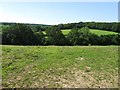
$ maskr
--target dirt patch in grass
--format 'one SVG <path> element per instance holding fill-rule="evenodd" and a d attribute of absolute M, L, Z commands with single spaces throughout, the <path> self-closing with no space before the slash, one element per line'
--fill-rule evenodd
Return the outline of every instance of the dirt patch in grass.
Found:
<path fill-rule="evenodd" d="M 87 71 L 88 72 L 81 70 L 76 69 L 78 68 L 69 69 L 67 70 L 66 68 L 66 71 L 64 75 L 52 74 L 57 72 L 51 69 L 46 70 L 48 71 L 43 71 L 43 72 L 37 69 L 36 70 L 36 71 L 31 70 L 30 72 L 30 69 L 35 66 L 29 65 L 24 68 L 25 70 L 18 74 L 17 75 L 13 73 L 10 75 L 8 75 L 12 77 L 7 77 L 11 79 L 7 80 L 6 85 L 6 87 L 11 87 L 22 88 L 20 87 L 29 88 L 27 87 L 32 88 L 54 88 L 52 87 L 57 88 L 118 88 L 118 75 L 113 73 L 114 74 L 107 73 Z M 58 69 L 60 70 L 64 69 L 62 68 Z M 5 87 L 5 84 L 4 85 Z"/>
<path fill-rule="evenodd" d="M 77 46 L 73 47 L 63 46 L 65 47 L 49 46 L 42 47 L 42 46 L 37 47 L 35 46 L 31 47 L 27 46 L 22 47 L 14 46 L 3 46 L 3 50 L 2 71 L 2 83 L 3 87 L 10 88 L 14 87 L 15 88 L 44 88 L 42 87 L 51 88 L 100 88 L 114 88 L 118 87 L 118 64 L 117 47 L 113 46 L 109 46 L 103 47 L 96 46 L 84 47 L 86 46 L 81 47 Z"/>
<path fill-rule="evenodd" d="M 80 70 L 75 69 L 73 70 L 65 75 L 64 75 L 60 77 L 56 77 L 59 78 L 59 83 L 63 86 L 61 87 L 70 88 L 118 88 L 118 75 L 113 75 L 109 73 L 105 74 L 103 73 L 87 72 Z"/>

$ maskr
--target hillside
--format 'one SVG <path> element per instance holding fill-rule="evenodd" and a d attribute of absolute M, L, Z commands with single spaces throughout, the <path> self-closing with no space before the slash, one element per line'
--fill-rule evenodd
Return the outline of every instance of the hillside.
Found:
<path fill-rule="evenodd" d="M 90 87 L 95 88 L 101 87 L 102 88 L 114 88 L 118 87 L 118 57 L 117 46 L 81 46 L 83 47 L 77 46 L 28 46 L 2 46 L 2 75 L 2 81 L 3 87 L 12 88 L 10 87 L 19 88 L 40 88 L 44 87 L 49 88 L 62 88 L 60 87 L 67 88 L 76 88 L 74 87 L 82 88 L 86 88 Z"/>
<path fill-rule="evenodd" d="M 90 32 L 96 34 L 100 36 L 101 35 L 107 35 L 118 34 L 115 32 L 109 31 L 96 29 L 90 29 Z M 72 30 L 70 29 L 66 29 L 62 30 L 63 34 L 66 35 Z"/>

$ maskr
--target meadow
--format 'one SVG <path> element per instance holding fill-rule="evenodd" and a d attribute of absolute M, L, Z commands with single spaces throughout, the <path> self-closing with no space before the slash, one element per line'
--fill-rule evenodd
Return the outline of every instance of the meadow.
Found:
<path fill-rule="evenodd" d="M 21 46 L 7 45 L 3 45 L 2 48 L 2 83 L 3 87 L 11 88 L 15 87 L 16 88 L 20 88 L 24 87 L 28 88 L 44 88 L 42 87 L 49 88 L 60 88 L 62 87 L 73 88 L 77 87 L 82 88 L 99 88 L 99 87 L 103 88 L 107 87 L 108 88 L 114 88 L 118 87 L 118 46 Z"/>
<path fill-rule="evenodd" d="M 109 31 L 96 29 L 90 29 L 90 32 L 96 34 L 100 36 L 101 35 L 107 35 L 118 34 L 115 32 Z M 62 33 L 65 35 L 66 35 L 72 30 L 70 29 L 65 29 L 61 31 L 63 32 Z"/>

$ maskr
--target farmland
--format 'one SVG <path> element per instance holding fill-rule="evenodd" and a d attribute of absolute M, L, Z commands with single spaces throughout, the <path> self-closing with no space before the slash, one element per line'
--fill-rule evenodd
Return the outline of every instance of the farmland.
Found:
<path fill-rule="evenodd" d="M 59 26 L 47 26 L 43 27 L 39 26 L 29 26 L 25 24 L 13 24 L 15 25 L 11 25 L 7 28 L 3 28 L 2 37 L 2 63 L 2 84 L 4 88 L 59 88 L 94 88 L 117 88 L 118 86 L 118 47 L 119 43 L 118 42 L 119 38 L 118 35 L 114 35 L 116 30 L 107 31 L 107 28 L 106 30 L 90 29 L 88 27 L 84 27 L 75 29 L 72 28 L 68 29 L 65 24 L 65 30 L 61 29 L 63 31 L 62 32 L 58 30 L 60 30 Z M 66 38 L 67 33 L 71 32 Z M 91 33 L 89 32 L 93 33 L 95 34 L 89 34 Z M 72 30 L 77 30 L 75 31 L 71 31 Z M 47 31 L 47 35 L 45 35 L 46 33 Z M 100 36 L 103 35 L 105 36 Z"/>
<path fill-rule="evenodd" d="M 93 87 L 108 87 L 106 88 L 118 87 L 118 54 L 117 49 L 118 51 L 118 46 L 21 46 L 7 45 L 3 45 L 2 48 L 2 81 L 3 87 L 7 87 L 9 88 L 13 87 L 20 88 L 24 87 L 35 88 L 46 87 L 50 88 L 61 87 L 78 87 L 82 88 Z"/>
<path fill-rule="evenodd" d="M 90 29 L 90 32 L 96 34 L 100 36 L 101 35 L 109 35 L 112 34 L 110 35 L 114 34 L 118 34 L 115 32 L 109 31 L 96 29 Z M 62 32 L 65 36 L 66 35 L 72 30 L 70 29 L 64 29 L 66 30 L 62 30 Z"/>
<path fill-rule="evenodd" d="M 101 35 L 109 35 L 118 34 L 115 32 L 109 31 L 96 29 L 90 29 L 90 32 L 100 36 Z M 61 30 L 64 35 L 66 35 L 72 30 L 70 29 L 65 29 Z M 45 31 L 43 31 L 43 34 L 46 35 Z"/>
<path fill-rule="evenodd" d="M 109 35 L 118 34 L 116 32 L 103 30 L 95 29 L 90 29 L 90 32 L 96 34 L 100 36 L 101 35 Z M 64 35 L 66 35 L 72 30 L 70 29 L 63 29 L 61 30 Z M 0 33 L 2 32 L 2 28 L 1 30 L 2 26 L 1 24 L 0 27 Z M 10 25 L 4 25 L 4 27 L 8 27 Z M 43 34 L 46 35 L 46 33 L 47 32 L 43 31 Z"/>
<path fill-rule="evenodd" d="M 4 90 L 9 89 L 14 90 L 21 89 L 19 90 L 26 89 L 45 89 L 50 88 L 54 90 L 64 89 L 68 89 L 72 90 L 77 89 L 88 89 L 86 90 L 102 89 L 104 88 L 110 90 L 114 89 L 118 89 L 120 84 L 119 73 L 120 72 L 119 67 L 119 55 L 118 48 L 120 44 L 119 23 L 117 19 L 119 15 L 117 15 L 118 8 L 119 6 L 117 2 L 107 2 L 103 3 L 97 2 L 72 2 L 68 0 L 67 2 L 50 2 L 28 2 L 30 1 L 20 3 L 14 2 L 9 3 L 7 2 L 0 3 L 4 10 L 0 9 L 1 11 L 0 26 L 0 42 L 1 40 L 0 49 L 0 89 Z"/>

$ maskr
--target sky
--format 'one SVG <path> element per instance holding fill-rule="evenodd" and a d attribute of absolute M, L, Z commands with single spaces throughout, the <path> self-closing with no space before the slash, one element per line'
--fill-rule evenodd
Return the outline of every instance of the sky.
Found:
<path fill-rule="evenodd" d="M 65 23 L 80 22 L 80 21 L 87 22 L 91 21 L 100 22 L 117 22 L 118 20 L 118 3 L 116 2 L 4 2 L 0 3 L 0 22 L 12 22 L 29 23 L 46 24 L 52 25 L 57 24 Z"/>

